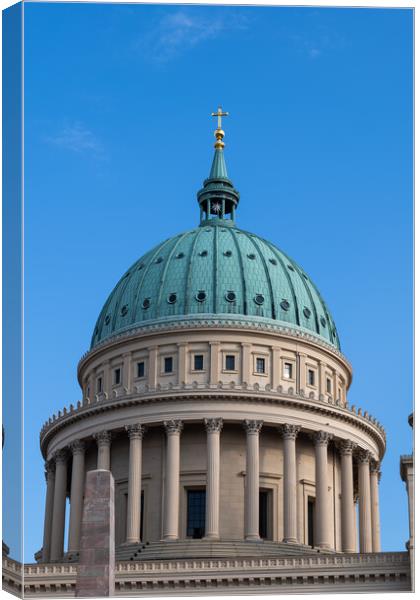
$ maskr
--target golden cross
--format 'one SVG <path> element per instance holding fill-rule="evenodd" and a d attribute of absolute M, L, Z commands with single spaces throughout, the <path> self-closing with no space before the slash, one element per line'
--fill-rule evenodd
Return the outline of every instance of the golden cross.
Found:
<path fill-rule="evenodd" d="M 223 112 L 221 106 L 219 106 L 217 112 L 215 112 L 211 113 L 211 116 L 216 117 L 217 115 L 218 119 L 218 124 L 217 128 L 220 129 L 222 129 L 222 117 L 227 116 L 230 114 L 227 112 Z"/>

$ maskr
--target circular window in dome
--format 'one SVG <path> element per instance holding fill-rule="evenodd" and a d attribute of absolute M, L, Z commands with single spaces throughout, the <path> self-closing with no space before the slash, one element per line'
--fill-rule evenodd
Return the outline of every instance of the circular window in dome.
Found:
<path fill-rule="evenodd" d="M 230 257 L 232 256 L 232 251 L 230 250 L 226 250 L 223 254 L 225 255 L 223 256 Z"/>
<path fill-rule="evenodd" d="M 208 255 L 208 251 L 206 250 L 202 250 L 204 251 L 199 252 L 199 256 L 202 257 L 204 257 Z"/>
<path fill-rule="evenodd" d="M 302 276 L 307 280 L 308 280 L 308 276 L 304 273 L 302 273 Z"/>
<path fill-rule="evenodd" d="M 234 302 L 236 299 L 236 295 L 234 291 L 227 291 L 225 295 L 226 300 L 229 302 Z"/>
<path fill-rule="evenodd" d="M 196 297 L 195 295 L 197 301 L 202 302 L 206 299 L 207 295 L 205 291 L 204 290 L 200 290 L 196 293 Z"/>
<path fill-rule="evenodd" d="M 158 264 L 162 262 L 163 260 L 163 258 L 162 257 L 158 257 L 155 261 L 156 264 Z"/>
<path fill-rule="evenodd" d="M 180 259 L 184 257 L 186 255 L 182 252 L 179 252 L 175 257 L 176 259 Z"/>
<path fill-rule="evenodd" d="M 170 304 L 174 304 L 176 302 L 177 298 L 177 297 L 176 293 L 172 293 L 168 295 L 167 302 Z"/>
<path fill-rule="evenodd" d="M 323 317 L 321 317 L 320 321 L 322 326 L 325 327 L 326 325 L 326 319 Z"/>
<path fill-rule="evenodd" d="M 109 324 L 111 320 L 111 316 L 109 315 L 107 315 L 105 319 L 105 325 L 108 325 Z"/>
<path fill-rule="evenodd" d="M 311 316 L 311 312 L 309 308 L 305 307 L 303 310 L 303 313 L 306 318 L 309 318 Z"/>
<path fill-rule="evenodd" d="M 128 277 L 129 277 L 130 273 L 131 272 L 127 272 L 124 276 L 124 279 Z"/>
<path fill-rule="evenodd" d="M 254 260 L 256 258 L 255 254 L 251 253 L 252 254 L 248 254 L 247 257 L 252 260 Z"/>
<path fill-rule="evenodd" d="M 142 263 L 138 266 L 137 270 L 142 270 L 144 268 L 144 264 Z"/>
<path fill-rule="evenodd" d="M 144 309 L 148 309 L 150 307 L 151 303 L 150 298 L 145 298 L 143 301 L 142 306 Z"/>
<path fill-rule="evenodd" d="M 287 268 L 291 271 L 295 271 L 295 270 L 292 265 L 287 265 Z"/>
<path fill-rule="evenodd" d="M 336 338 L 336 334 L 335 329 L 332 333 L 333 338 Z"/>
<path fill-rule="evenodd" d="M 270 258 L 269 261 L 271 264 L 276 265 L 277 265 L 277 260 L 273 258 Z"/>
<path fill-rule="evenodd" d="M 127 315 L 128 311 L 128 305 L 124 305 L 121 309 L 121 311 L 120 311 L 122 316 L 123 316 Z"/>
<path fill-rule="evenodd" d="M 288 311 L 290 307 L 290 304 L 288 300 L 284 299 L 283 299 L 280 304 L 281 307 L 284 311 Z"/>
<path fill-rule="evenodd" d="M 254 302 L 258 305 L 262 305 L 264 303 L 265 299 L 263 295 L 261 294 L 256 294 L 254 298 Z"/>

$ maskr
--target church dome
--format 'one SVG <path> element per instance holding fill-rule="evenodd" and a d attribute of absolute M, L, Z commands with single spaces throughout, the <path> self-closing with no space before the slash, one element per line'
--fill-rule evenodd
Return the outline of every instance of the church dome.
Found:
<path fill-rule="evenodd" d="M 290 258 L 272 243 L 256 235 L 237 228 L 234 221 L 236 208 L 239 202 L 239 194 L 228 177 L 223 150 L 223 132 L 219 124 L 216 135 L 215 153 L 210 173 L 198 195 L 200 210 L 200 226 L 170 238 L 149 251 L 132 265 L 122 277 L 108 298 L 98 318 L 92 338 L 91 348 L 121 333 L 157 323 L 207 318 L 251 320 L 256 323 L 301 330 L 314 335 L 340 349 L 339 339 L 333 319 L 315 285 L 302 269 Z"/>

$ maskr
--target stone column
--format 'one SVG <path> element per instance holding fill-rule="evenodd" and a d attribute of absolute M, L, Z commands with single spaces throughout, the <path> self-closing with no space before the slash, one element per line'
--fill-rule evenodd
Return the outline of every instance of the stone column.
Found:
<path fill-rule="evenodd" d="M 372 530 L 371 507 L 370 480 L 370 466 L 371 454 L 366 450 L 360 450 L 357 455 L 358 467 L 359 510 L 359 549 L 360 553 L 365 553 L 372 552 Z"/>
<path fill-rule="evenodd" d="M 313 437 L 315 445 L 316 473 L 316 489 L 315 512 L 315 546 L 325 549 L 330 549 L 329 532 L 329 522 L 333 518 L 330 512 L 328 493 L 328 442 L 332 439 L 332 435 L 324 431 L 318 431 Z"/>
<path fill-rule="evenodd" d="M 66 450 L 61 450 L 55 453 L 56 474 L 55 479 L 52 524 L 51 539 L 51 546 L 50 561 L 58 561 L 62 559 L 64 550 L 64 537 L 65 519 L 67 484 L 67 461 L 68 455 Z"/>
<path fill-rule="evenodd" d="M 97 465 L 97 469 L 104 470 L 110 470 L 110 452 L 112 436 L 111 432 L 107 431 L 102 431 L 93 435 L 93 436 L 97 443 L 98 448 Z"/>
<path fill-rule="evenodd" d="M 131 360 L 132 356 L 131 352 L 123 353 L 123 371 L 122 376 L 123 386 L 126 393 L 130 394 L 132 390 L 132 367 Z"/>
<path fill-rule="evenodd" d="M 356 445 L 349 440 L 343 440 L 338 445 L 341 461 L 341 530 L 342 552 L 356 552 L 355 541 L 354 499 L 353 478 L 353 451 Z"/>
<path fill-rule="evenodd" d="M 156 387 L 157 383 L 158 358 L 158 349 L 157 345 L 149 348 L 149 354 L 148 377 L 148 382 L 149 386 L 153 389 Z"/>
<path fill-rule="evenodd" d="M 219 376 L 219 352 L 220 342 L 210 342 L 210 384 L 217 385 Z"/>
<path fill-rule="evenodd" d="M 204 419 L 207 434 L 207 478 L 206 501 L 206 538 L 211 539 L 219 539 L 220 535 L 219 530 L 219 515 L 220 493 L 220 434 L 223 424 L 222 418 Z"/>
<path fill-rule="evenodd" d="M 326 392 L 326 365 L 323 361 L 319 361 L 319 393 L 323 400 L 325 400 Z"/>
<path fill-rule="evenodd" d="M 50 558 L 51 540 L 51 530 L 53 510 L 55 475 L 55 460 L 51 460 L 45 462 L 45 474 L 47 485 L 45 506 L 44 525 L 43 545 L 42 552 L 42 562 L 49 562 Z"/>
<path fill-rule="evenodd" d="M 180 436 L 183 426 L 183 422 L 179 420 L 164 421 L 167 437 L 167 446 L 164 503 L 164 513 L 163 536 L 164 540 L 176 540 L 179 536 L 179 488 L 180 466 Z"/>
<path fill-rule="evenodd" d="M 188 342 L 181 342 L 177 344 L 178 350 L 178 384 L 181 385 L 187 383 L 187 358 Z"/>
<path fill-rule="evenodd" d="M 241 379 L 242 383 L 249 384 L 251 371 L 251 360 L 250 351 L 251 343 L 242 343 L 242 352 L 241 375 Z"/>
<path fill-rule="evenodd" d="M 140 542 L 141 508 L 142 467 L 142 441 L 145 431 L 145 427 L 139 424 L 134 424 L 126 427 L 130 441 L 129 456 L 128 490 L 127 509 L 127 526 L 126 543 L 136 543 Z"/>
<path fill-rule="evenodd" d="M 103 392 L 104 396 L 106 399 L 111 397 L 112 386 L 111 381 L 110 364 L 110 360 L 105 360 L 102 366 L 103 368 Z"/>
<path fill-rule="evenodd" d="M 283 516 L 284 520 L 283 535 L 283 542 L 292 543 L 297 543 L 297 502 L 296 487 L 297 483 L 296 462 L 296 438 L 301 426 L 284 424 L 279 429 L 283 439 L 283 459 L 284 463 L 283 470 Z"/>
<path fill-rule="evenodd" d="M 244 426 L 246 433 L 246 478 L 245 501 L 245 540 L 260 540 L 259 529 L 259 434 L 264 421 L 254 420 L 244 420 Z"/>
<path fill-rule="evenodd" d="M 380 469 L 380 464 L 376 461 L 372 461 L 370 467 L 370 481 L 371 503 L 372 534 L 372 552 L 381 552 L 380 529 L 379 504 L 379 491 Z"/>
<path fill-rule="evenodd" d="M 115 530 L 114 481 L 110 471 L 102 470 L 96 470 L 87 472 L 84 507 L 82 520 L 79 561 L 77 569 L 75 597 L 107 597 L 115 595 Z"/>
<path fill-rule="evenodd" d="M 69 527 L 68 552 L 76 552 L 79 550 L 81 525 L 83 506 L 83 501 L 85 477 L 85 443 L 79 440 L 74 442 L 70 446 L 73 455 L 72 466 L 71 490 L 70 495 L 70 514 Z"/>
<path fill-rule="evenodd" d="M 298 360 L 298 366 L 297 389 L 297 393 L 304 393 L 306 386 L 306 359 L 307 355 L 303 353 L 297 352 Z"/>
<path fill-rule="evenodd" d="M 272 387 L 276 390 L 280 383 L 281 377 L 281 373 L 280 369 L 281 363 L 280 354 L 281 356 L 281 351 L 279 347 L 272 346 Z"/>

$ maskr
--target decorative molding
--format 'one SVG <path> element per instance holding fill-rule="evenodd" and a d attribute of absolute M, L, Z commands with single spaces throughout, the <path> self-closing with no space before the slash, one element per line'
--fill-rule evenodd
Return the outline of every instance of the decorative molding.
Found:
<path fill-rule="evenodd" d="M 54 453 L 53 457 L 57 466 L 59 464 L 67 463 L 68 457 L 68 453 L 67 449 L 60 449 Z"/>
<path fill-rule="evenodd" d="M 337 440 L 336 442 L 336 446 L 339 451 L 340 455 L 352 455 L 357 446 L 351 440 L 347 439 L 348 440 Z"/>
<path fill-rule="evenodd" d="M 84 453 L 86 449 L 86 445 L 84 441 L 80 440 L 75 440 L 74 442 L 70 443 L 69 447 L 73 455 L 73 456 L 77 454 L 84 454 Z"/>
<path fill-rule="evenodd" d="M 243 425 L 245 430 L 247 434 L 259 434 L 263 425 L 263 421 L 261 420 L 244 420 Z"/>
<path fill-rule="evenodd" d="M 93 437 L 97 443 L 98 447 L 101 446 L 108 446 L 111 444 L 112 438 L 112 434 L 110 431 L 104 430 L 93 434 Z"/>
<path fill-rule="evenodd" d="M 137 423 L 135 424 L 131 424 L 125 427 L 125 429 L 127 432 L 129 439 L 143 439 L 144 434 L 146 433 L 147 429 L 144 425 Z"/>
<path fill-rule="evenodd" d="M 296 440 L 298 434 L 301 429 L 301 425 L 282 424 L 278 429 L 284 439 L 291 439 Z"/>
<path fill-rule="evenodd" d="M 257 395 L 250 390 L 244 391 L 243 385 L 238 385 L 234 391 L 227 388 L 219 390 L 210 385 L 199 392 L 193 391 L 189 392 L 187 386 L 174 385 L 172 390 L 168 389 L 167 394 L 163 389 L 157 396 L 157 391 L 153 389 L 147 389 L 142 395 L 134 394 L 128 395 L 117 402 L 111 400 L 81 405 L 75 410 L 58 418 L 54 414 L 44 426 L 40 434 L 40 445 L 45 458 L 49 441 L 59 431 L 69 425 L 94 414 L 116 410 L 129 406 L 137 406 L 147 403 L 163 402 L 184 400 L 193 401 L 201 401 L 205 399 L 215 401 L 227 400 L 277 404 L 281 406 L 290 406 L 303 411 L 318 412 L 322 418 L 327 417 L 332 417 L 363 431 L 375 440 L 379 447 L 381 457 L 385 449 L 386 437 L 383 427 L 365 420 L 363 416 L 357 414 L 355 409 L 349 410 L 345 408 L 332 406 L 324 402 L 308 401 L 297 396 L 291 388 L 290 393 L 283 393 L 280 397 L 278 392 L 274 390 L 270 393 L 266 391 Z M 174 394 L 174 390 L 179 392 Z"/>
<path fill-rule="evenodd" d="M 372 454 L 368 450 L 359 448 L 356 453 L 355 455 L 357 463 L 362 465 L 363 464 L 367 464 L 369 465 L 372 459 Z"/>
<path fill-rule="evenodd" d="M 209 433 L 220 433 L 223 427 L 223 419 L 221 418 L 211 418 L 207 419 L 208 418 L 204 419 L 205 428 L 208 434 Z"/>
<path fill-rule="evenodd" d="M 329 442 L 333 439 L 333 435 L 330 433 L 321 430 L 316 432 L 311 435 L 312 439 L 315 444 L 315 445 L 324 446 L 328 446 Z"/>
<path fill-rule="evenodd" d="M 183 428 L 183 421 L 181 420 L 168 420 L 163 423 L 167 434 L 170 435 L 175 434 L 179 434 L 182 432 Z"/>

